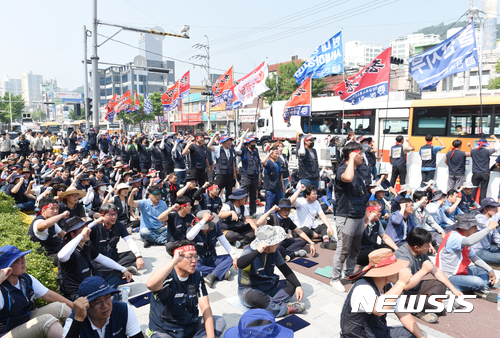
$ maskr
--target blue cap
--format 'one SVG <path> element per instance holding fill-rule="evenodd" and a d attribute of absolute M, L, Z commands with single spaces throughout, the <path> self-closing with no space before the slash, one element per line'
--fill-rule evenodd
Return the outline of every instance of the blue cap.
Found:
<path fill-rule="evenodd" d="M 227 136 L 223 136 L 220 140 L 219 143 L 224 143 L 226 141 L 232 139 L 230 140 L 234 140 L 234 138 L 228 135 L 225 135 Z"/>
<path fill-rule="evenodd" d="M 96 276 L 87 277 L 79 286 L 78 295 L 81 297 L 86 297 L 89 302 L 90 302 L 97 298 L 108 294 L 112 294 L 119 293 L 120 291 L 108 285 L 106 281 L 102 277 Z"/>
<path fill-rule="evenodd" d="M 94 154 L 92 157 L 92 159 L 98 159 L 98 156 Z"/>
<path fill-rule="evenodd" d="M 239 321 L 238 326 L 230 328 L 224 333 L 224 338 L 244 338 L 248 337 L 271 338 L 283 338 L 294 337 L 294 332 L 290 329 L 284 327 L 276 323 L 274 315 L 263 309 L 252 309 L 245 312 L 241 317 Z"/>
<path fill-rule="evenodd" d="M 257 138 L 256 137 L 252 135 L 253 136 L 248 137 L 245 141 L 244 143 L 246 144 L 251 142 L 253 141 L 257 141 Z"/>
<path fill-rule="evenodd" d="M 9 267 L 13 264 L 15 260 L 31 252 L 33 250 L 30 250 L 23 252 L 19 250 L 16 246 L 11 245 L 7 245 L 0 248 L 0 269 L 8 268 Z"/>

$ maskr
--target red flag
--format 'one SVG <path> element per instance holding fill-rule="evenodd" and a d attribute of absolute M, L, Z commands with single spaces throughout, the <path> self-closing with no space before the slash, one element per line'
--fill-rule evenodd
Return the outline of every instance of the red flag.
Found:
<path fill-rule="evenodd" d="M 175 84 L 164 92 L 162 96 L 162 101 L 163 111 L 166 112 L 173 111 L 178 106 L 180 99 L 180 81 L 178 80 Z"/>
<path fill-rule="evenodd" d="M 233 95 L 232 94 L 231 87 L 233 87 L 233 65 L 229 70 L 224 73 L 216 82 L 213 86 L 212 89 L 214 97 L 212 107 L 217 105 L 225 101 L 232 99 Z"/>
<path fill-rule="evenodd" d="M 117 94 L 115 93 L 113 97 L 107 102 L 106 109 L 108 113 L 113 110 L 115 106 L 117 103 L 117 98 L 116 100 Z"/>
<path fill-rule="evenodd" d="M 311 109 L 312 87 L 311 77 L 308 77 L 295 91 L 289 99 L 285 105 L 283 113 L 283 118 L 289 127 L 291 126 L 290 121 L 290 116 L 310 116 Z"/>
<path fill-rule="evenodd" d="M 341 100 L 354 104 L 358 104 L 366 98 L 374 98 L 385 95 L 388 95 L 389 88 L 390 64 L 391 48 L 389 48 L 384 51 L 359 72 L 335 86 L 334 89 L 341 98 Z"/>
<path fill-rule="evenodd" d="M 189 97 L 190 91 L 190 71 L 187 71 L 182 77 L 179 81 L 180 83 L 180 100 L 182 100 L 188 97 Z"/>
<path fill-rule="evenodd" d="M 121 112 L 126 111 L 130 108 L 131 104 L 131 97 L 130 90 L 126 90 L 128 91 L 118 99 L 116 104 L 114 108 L 115 113 L 117 114 Z"/>

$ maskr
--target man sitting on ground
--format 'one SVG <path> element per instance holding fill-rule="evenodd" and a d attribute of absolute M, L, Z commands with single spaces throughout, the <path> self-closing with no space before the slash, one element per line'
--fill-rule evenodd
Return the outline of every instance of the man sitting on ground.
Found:
<path fill-rule="evenodd" d="M 296 276 L 283 259 L 281 254 L 277 250 L 279 245 L 286 237 L 285 231 L 282 227 L 276 226 L 265 225 L 258 228 L 256 238 L 243 252 L 237 262 L 239 270 L 238 286 L 239 284 L 238 294 L 240 299 L 245 306 L 252 308 L 260 308 L 265 309 L 272 313 L 275 317 L 279 317 L 294 313 L 302 313 L 305 309 L 305 305 L 301 302 L 304 296 L 304 292 L 301 285 Z M 286 280 L 280 280 L 278 275 L 274 274 L 274 267 L 276 267 L 285 275 Z M 298 301 L 293 303 L 287 303 L 295 293 Z"/>
<path fill-rule="evenodd" d="M 282 198 L 279 202 L 279 204 L 274 206 L 259 218 L 256 225 L 260 226 L 264 225 L 281 226 L 285 231 L 287 238 L 280 243 L 278 247 L 278 250 L 282 255 L 286 262 L 298 257 L 303 257 L 307 255 L 307 251 L 303 249 L 307 242 L 309 245 L 310 251 L 312 256 L 315 256 L 316 250 L 313 241 L 301 230 L 294 223 L 289 216 L 292 206 L 290 200 L 286 198 Z M 291 237 L 292 232 L 301 239 Z M 336 247 L 335 243 L 332 243 Z"/>
<path fill-rule="evenodd" d="M 417 227 L 410 231 L 407 238 L 407 243 L 401 246 L 394 253 L 397 258 L 402 260 L 409 261 L 409 268 L 413 274 L 408 284 L 406 285 L 404 295 L 444 295 L 447 287 L 457 297 L 464 294 L 455 288 L 440 268 L 431 263 L 427 254 L 431 245 L 432 239 L 432 235 L 423 228 Z M 436 309 L 426 299 L 423 311 L 415 314 L 419 318 L 428 323 L 434 323 L 439 319 L 436 313 L 427 313 L 425 309 Z"/>
<path fill-rule="evenodd" d="M 478 257 L 489 264 L 500 264 L 500 234 L 496 231 L 492 231 L 485 236 L 482 240 L 472 246 L 472 248 Z M 478 231 L 488 227 L 489 221 L 500 222 L 500 212 L 498 212 L 498 207 L 500 207 L 500 203 L 498 203 L 492 198 L 486 198 L 481 201 L 481 205 L 478 210 L 480 213 L 475 216 L 478 223 Z"/>
<path fill-rule="evenodd" d="M 417 190 L 413 195 L 414 203 L 414 210 L 413 219 L 417 225 L 417 227 L 420 227 L 426 230 L 431 234 L 432 238 L 432 242 L 433 248 L 429 248 L 432 253 L 439 248 L 442 241 L 446 234 L 444 230 L 439 225 L 429 213 L 426 208 L 428 202 L 427 195 L 425 191 Z"/>
<path fill-rule="evenodd" d="M 166 222 L 168 230 L 167 233 L 167 240 L 165 244 L 167 252 L 170 252 L 170 248 L 174 242 L 181 240 L 186 239 L 186 232 L 196 218 L 191 212 L 192 208 L 191 199 L 185 196 L 181 196 L 176 199 L 177 203 L 158 216 L 158 220 L 162 222 Z"/>
<path fill-rule="evenodd" d="M 400 210 L 392 213 L 389 220 L 386 230 L 387 235 L 391 238 L 398 247 L 402 245 L 406 242 L 407 235 L 412 229 L 416 227 L 416 223 L 413 219 L 412 215 L 414 211 L 413 202 L 408 198 L 403 198 L 398 201 L 399 207 Z"/>
<path fill-rule="evenodd" d="M 92 276 L 85 279 L 79 287 L 79 297 L 73 304 L 74 311 L 66 321 L 64 329 L 63 338 L 67 337 L 94 338 L 98 333 L 105 337 L 110 337 L 112 332 L 112 337 L 117 338 L 144 338 L 143 334 L 134 311 L 130 305 L 126 303 L 114 301 L 112 296 L 118 294 L 120 291 L 108 285 L 103 278 L 96 276 Z"/>
<path fill-rule="evenodd" d="M 441 244 L 436 257 L 436 265 L 441 268 L 455 288 L 463 292 L 468 291 L 472 291 L 481 298 L 496 303 L 498 294 L 491 291 L 489 285 L 494 285 L 496 280 L 495 274 L 492 268 L 480 258 L 476 254 L 471 246 L 479 242 L 498 227 L 498 223 L 494 221 L 489 221 L 488 226 L 477 232 L 477 228 L 481 225 L 472 214 L 464 214 L 457 217 L 457 221 L 453 227 L 455 229 L 448 233 Z M 474 266 L 469 266 L 472 261 Z"/>
<path fill-rule="evenodd" d="M 463 214 L 463 211 L 458 207 L 461 201 L 458 190 L 452 189 L 448 191 L 447 198 L 444 205 L 445 211 L 445 215 L 454 222 L 456 217 L 457 216 Z"/>
<path fill-rule="evenodd" d="M 218 316 L 213 316 L 206 288 L 200 271 L 196 270 L 198 257 L 194 242 L 186 240 L 182 240 L 174 243 L 170 248 L 169 254 L 173 257 L 170 261 L 155 271 L 148 280 L 146 285 L 153 293 L 150 310 L 148 334 L 148 338 L 189 337 L 220 337 L 226 326 L 224 319 Z M 198 317 L 201 310 L 202 317 Z"/>

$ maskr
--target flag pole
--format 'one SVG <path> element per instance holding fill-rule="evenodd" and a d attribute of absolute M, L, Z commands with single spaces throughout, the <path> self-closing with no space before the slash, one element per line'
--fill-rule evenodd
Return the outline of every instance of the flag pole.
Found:
<path fill-rule="evenodd" d="M 389 71 L 388 88 L 387 101 L 385 119 L 383 123 L 382 130 L 383 137 L 382 140 L 382 147 L 379 147 L 378 156 L 379 154 L 380 159 L 379 158 L 380 168 L 382 163 L 383 159 L 383 151 L 385 143 L 386 135 L 384 132 L 385 125 L 388 119 L 389 100 L 390 90 L 391 69 L 390 57 L 389 60 Z M 391 55 L 392 53 L 392 48 L 391 50 Z M 379 132 L 380 130 L 380 125 L 379 127 Z M 381 156 L 380 154 L 381 152 L 382 154 Z"/>
<path fill-rule="evenodd" d="M 342 44 L 343 44 L 342 49 L 342 59 L 343 67 L 342 78 L 342 82 L 346 83 L 345 82 L 345 61 L 344 56 L 345 52 L 345 48 L 343 36 L 343 28 L 341 28 Z M 340 122 L 341 136 L 341 140 L 338 142 L 342 142 L 344 139 L 344 131 L 345 131 L 343 126 L 345 114 L 344 105 L 344 100 L 341 99 L 342 105 L 342 117 Z"/>

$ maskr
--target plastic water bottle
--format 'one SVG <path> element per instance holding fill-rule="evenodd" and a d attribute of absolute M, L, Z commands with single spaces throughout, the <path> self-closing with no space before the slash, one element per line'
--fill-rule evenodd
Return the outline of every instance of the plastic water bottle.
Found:
<path fill-rule="evenodd" d="M 127 303 L 128 301 L 128 296 L 130 291 L 130 287 L 129 287 L 124 286 L 119 288 L 120 292 L 121 290 L 121 301 Z"/>
<path fill-rule="evenodd" d="M 497 298 L 497 310 L 500 311 L 500 292 Z"/>

